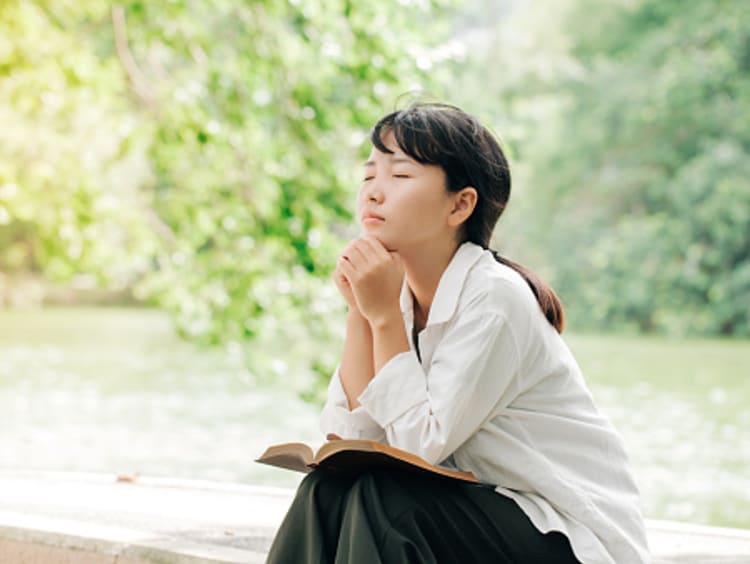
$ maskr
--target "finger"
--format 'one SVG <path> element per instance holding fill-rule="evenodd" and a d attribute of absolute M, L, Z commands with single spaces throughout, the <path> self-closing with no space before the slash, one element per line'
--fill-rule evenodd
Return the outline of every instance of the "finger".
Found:
<path fill-rule="evenodd" d="M 356 275 L 356 270 L 350 259 L 342 256 L 338 260 L 338 268 L 349 283 L 351 283 L 352 278 Z"/>
<path fill-rule="evenodd" d="M 340 256 L 349 259 L 353 252 L 354 247 L 357 239 L 352 239 L 354 240 L 349 241 L 342 251 L 341 252 Z"/>
<path fill-rule="evenodd" d="M 363 235 L 362 237 L 369 238 L 372 242 L 381 247 L 387 252 L 391 252 L 391 249 L 382 241 L 376 236 L 374 235 Z"/>
<path fill-rule="evenodd" d="M 344 274 L 341 270 L 337 268 L 332 275 L 333 280 L 339 288 L 344 288 L 349 286 L 349 282 Z"/>
<path fill-rule="evenodd" d="M 341 252 L 340 256 L 347 258 L 351 255 L 356 239 L 354 239 L 349 241 Z"/>
<path fill-rule="evenodd" d="M 364 235 L 360 237 L 360 239 L 368 241 L 368 242 L 377 247 L 386 250 L 386 248 L 384 244 L 377 237 L 373 235 Z"/>
<path fill-rule="evenodd" d="M 388 253 L 379 240 L 371 236 L 366 236 L 360 238 L 357 242 L 357 246 L 368 259 L 370 263 L 377 262 L 381 262 L 388 259 Z"/>
<path fill-rule="evenodd" d="M 379 240 L 373 236 L 365 236 L 360 239 L 362 246 L 367 248 L 368 252 L 371 256 L 376 257 L 382 260 L 388 258 L 388 252 Z"/>
<path fill-rule="evenodd" d="M 352 243 L 347 256 L 350 262 L 354 265 L 355 269 L 361 269 L 368 264 L 372 260 L 370 256 L 372 252 L 367 247 L 362 244 L 361 240 L 357 240 Z"/>

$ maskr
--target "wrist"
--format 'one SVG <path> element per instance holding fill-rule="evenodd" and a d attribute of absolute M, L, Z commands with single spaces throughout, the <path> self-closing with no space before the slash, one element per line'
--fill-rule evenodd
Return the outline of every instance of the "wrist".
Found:
<path fill-rule="evenodd" d="M 400 309 L 393 309 L 376 316 L 374 316 L 368 320 L 373 331 L 387 331 L 395 327 L 403 326 L 403 320 Z"/>
<path fill-rule="evenodd" d="M 362 314 L 356 307 L 350 307 L 347 309 L 346 318 L 347 322 L 351 322 L 355 323 L 362 322 L 367 322 L 366 318 Z"/>
<path fill-rule="evenodd" d="M 348 328 L 369 333 L 371 330 L 369 321 L 361 313 L 358 309 L 354 308 L 350 308 L 346 315 L 346 324 Z"/>

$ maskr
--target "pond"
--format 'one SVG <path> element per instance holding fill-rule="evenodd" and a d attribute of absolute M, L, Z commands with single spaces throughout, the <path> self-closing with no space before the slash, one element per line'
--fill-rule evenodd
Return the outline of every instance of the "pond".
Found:
<path fill-rule="evenodd" d="M 166 315 L 152 310 L 93 308 L 1 312 L 0 322 L 0 467 L 125 473 L 291 486 L 299 482 L 299 474 L 255 464 L 253 460 L 268 444 L 295 439 L 318 444 L 317 410 L 280 385 L 258 385 L 237 356 L 221 350 L 205 350 L 177 338 Z M 576 355 L 600 407 L 609 415 L 626 440 L 647 517 L 750 528 L 750 341 L 673 340 L 636 337 L 600 337 L 573 335 L 565 337 Z"/>

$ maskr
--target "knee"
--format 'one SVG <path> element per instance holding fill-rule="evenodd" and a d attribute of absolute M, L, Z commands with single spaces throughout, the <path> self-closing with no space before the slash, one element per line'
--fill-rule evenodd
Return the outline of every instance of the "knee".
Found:
<path fill-rule="evenodd" d="M 353 485 L 361 490 L 369 490 L 383 492 L 400 491 L 405 489 L 409 489 L 414 485 L 412 476 L 406 473 L 390 472 L 388 470 L 376 468 L 364 472 L 357 477 Z"/>
<path fill-rule="evenodd" d="M 319 484 L 324 481 L 325 477 L 322 472 L 312 471 L 305 476 L 298 487 L 298 491 L 302 491 L 313 490 L 319 487 Z"/>
<path fill-rule="evenodd" d="M 366 471 L 356 477 L 352 485 L 351 491 L 378 491 L 382 486 L 385 478 L 379 471 L 369 470 L 371 471 Z"/>
<path fill-rule="evenodd" d="M 322 489 L 326 488 L 327 483 L 331 481 L 331 476 L 323 472 L 316 471 L 312 471 L 305 476 L 298 487 L 297 496 L 303 496 L 307 497 L 314 496 Z"/>
<path fill-rule="evenodd" d="M 327 472 L 321 471 L 314 471 L 306 475 L 298 487 L 296 496 L 299 498 L 309 499 L 328 498 L 338 497 L 346 493 L 350 488 L 352 483 L 351 479 Z"/>
<path fill-rule="evenodd" d="M 405 493 L 398 479 L 388 473 L 388 472 L 377 469 L 367 471 L 358 476 L 353 483 L 350 490 L 350 496 L 355 498 L 373 500 L 377 499 L 381 502 L 393 498 L 403 497 Z"/>

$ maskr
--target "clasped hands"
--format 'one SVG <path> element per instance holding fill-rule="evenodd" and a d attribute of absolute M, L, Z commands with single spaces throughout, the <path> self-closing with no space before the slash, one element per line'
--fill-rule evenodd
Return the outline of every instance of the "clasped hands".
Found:
<path fill-rule="evenodd" d="M 372 326 L 382 325 L 401 317 L 399 298 L 404 276 L 404 267 L 401 259 L 397 252 L 388 251 L 378 239 L 373 236 L 367 235 L 356 238 L 347 244 L 337 262 L 333 277 L 338 289 L 347 303 L 351 311 L 355 311 L 362 315 Z"/>

